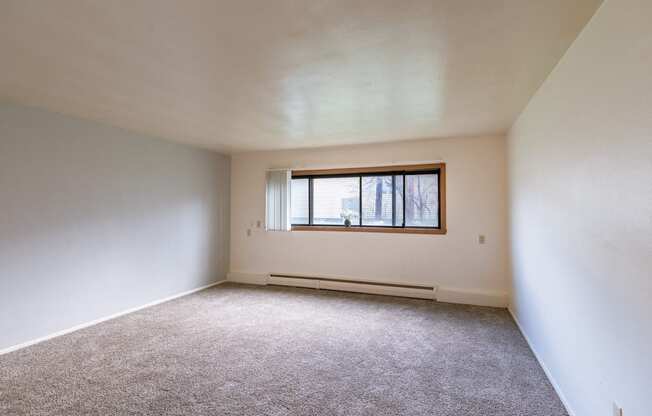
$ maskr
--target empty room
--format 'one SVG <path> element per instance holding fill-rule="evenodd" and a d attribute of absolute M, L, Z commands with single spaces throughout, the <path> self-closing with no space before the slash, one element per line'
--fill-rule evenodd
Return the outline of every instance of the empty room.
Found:
<path fill-rule="evenodd" d="M 648 0 L 0 0 L 0 416 L 156 415 L 233 416 L 652 416 L 652 2 Z"/>

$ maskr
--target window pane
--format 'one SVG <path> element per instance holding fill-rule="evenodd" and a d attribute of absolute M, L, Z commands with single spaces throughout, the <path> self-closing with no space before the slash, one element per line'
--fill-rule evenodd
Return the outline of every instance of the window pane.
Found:
<path fill-rule="evenodd" d="M 348 177 L 346 178 L 317 178 L 313 179 L 313 224 L 318 225 L 343 225 L 346 218 L 350 219 L 353 225 L 359 225 L 359 177 Z"/>
<path fill-rule="evenodd" d="M 403 175 L 396 175 L 395 178 L 395 211 L 396 213 L 394 226 L 403 226 Z"/>
<path fill-rule="evenodd" d="M 366 176 L 362 178 L 362 225 L 392 226 L 392 176 Z"/>
<path fill-rule="evenodd" d="M 438 208 L 438 175 L 434 174 L 418 174 L 416 175 L 406 175 L 406 198 L 405 207 L 406 227 L 414 226 L 419 227 L 439 227 Z"/>
<path fill-rule="evenodd" d="M 304 225 L 309 224 L 309 179 L 292 179 L 291 184 L 291 224 Z"/>

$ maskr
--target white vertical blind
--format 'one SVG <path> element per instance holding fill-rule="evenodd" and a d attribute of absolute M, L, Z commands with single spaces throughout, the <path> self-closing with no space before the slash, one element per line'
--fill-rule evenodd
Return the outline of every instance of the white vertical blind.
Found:
<path fill-rule="evenodd" d="M 266 229 L 269 231 L 289 231 L 291 226 L 290 217 L 291 183 L 291 170 L 274 170 L 267 172 L 266 203 Z"/>

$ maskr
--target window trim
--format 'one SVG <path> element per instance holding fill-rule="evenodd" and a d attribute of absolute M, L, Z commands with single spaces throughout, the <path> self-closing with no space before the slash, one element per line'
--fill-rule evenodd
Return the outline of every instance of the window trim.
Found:
<path fill-rule="evenodd" d="M 291 231 L 325 231 L 398 233 L 405 234 L 447 234 L 446 219 L 446 163 L 425 164 L 390 166 L 311 170 L 298 170 L 292 171 L 292 179 L 309 179 L 309 190 L 308 195 L 309 201 L 309 224 L 292 224 Z M 405 193 L 405 175 L 427 174 L 436 173 L 438 177 L 439 208 L 439 227 L 431 227 L 371 225 L 362 225 L 362 216 L 358 223 L 349 227 L 342 225 L 313 225 L 313 178 L 359 177 L 361 182 L 363 176 L 392 176 L 394 184 L 394 175 L 403 175 L 403 188 Z M 362 187 L 360 182 L 359 197 L 362 200 Z M 393 205 L 392 216 L 396 216 L 395 207 Z M 397 192 L 394 185 L 392 192 Z M 360 200 L 360 211 L 363 205 Z M 405 204 L 405 196 L 401 202 Z M 395 205 L 395 198 L 392 198 Z M 405 214 L 405 205 L 403 210 Z"/>

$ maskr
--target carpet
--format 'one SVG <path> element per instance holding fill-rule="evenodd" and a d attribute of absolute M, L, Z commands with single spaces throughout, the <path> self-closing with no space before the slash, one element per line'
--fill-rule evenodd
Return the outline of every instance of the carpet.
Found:
<path fill-rule="evenodd" d="M 0 357 L 0 415 L 320 415 L 557 416 L 568 415 L 506 309 L 446 304 L 431 301 L 302 289 L 224 284 L 41 343 Z"/>

